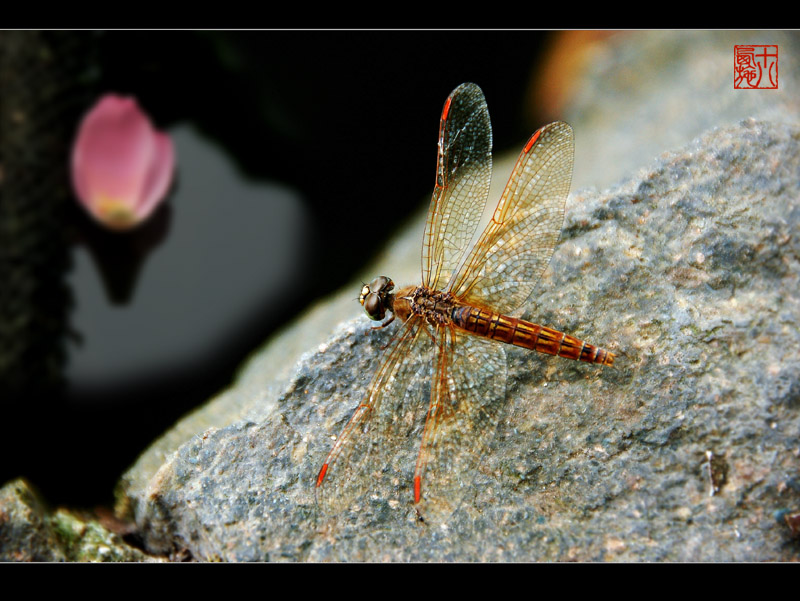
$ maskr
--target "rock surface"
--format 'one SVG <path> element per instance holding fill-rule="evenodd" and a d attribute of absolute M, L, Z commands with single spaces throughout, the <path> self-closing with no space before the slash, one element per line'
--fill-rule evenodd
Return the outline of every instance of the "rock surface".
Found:
<path fill-rule="evenodd" d="M 616 369 L 606 369 L 510 348 L 505 413 L 471 494 L 443 527 L 416 521 L 409 476 L 364 500 L 360 511 L 331 520 L 315 511 L 313 483 L 333 440 L 360 400 L 394 328 L 373 332 L 356 303 L 357 283 L 291 326 L 252 357 L 231 389 L 183 420 L 149 449 L 121 481 L 118 511 L 135 519 L 147 546 L 158 554 L 185 550 L 197 559 L 398 561 L 507 560 L 731 561 L 798 560 L 800 547 L 784 517 L 800 509 L 800 286 L 800 129 L 794 80 L 797 37 L 746 33 L 648 32 L 619 38 L 599 47 L 565 117 L 576 129 L 576 186 L 612 186 L 604 192 L 580 189 L 569 198 L 562 239 L 525 316 L 620 353 Z M 782 49 L 780 91 L 732 91 L 732 44 L 776 41 Z M 386 273 L 400 284 L 418 281 L 422 215 L 364 277 Z M 496 174 L 491 199 L 497 199 L 505 177 Z M 509 161 L 497 161 L 495 173 L 510 170 Z M 665 148 L 679 149 L 650 159 Z"/>
<path fill-rule="evenodd" d="M 221 560 L 464 561 L 594 560 L 627 561 L 751 561 L 800 559 L 796 524 L 800 506 L 800 171 L 796 34 L 734 32 L 627 33 L 595 48 L 588 68 L 563 116 L 577 131 L 576 171 L 561 242 L 524 316 L 602 345 L 620 354 L 613 370 L 515 349 L 507 350 L 508 384 L 502 418 L 469 496 L 443 526 L 418 521 L 413 509 L 410 464 L 406 476 L 364 498 L 356 511 L 331 518 L 317 513 L 313 483 L 332 442 L 360 400 L 394 328 L 372 331 L 356 302 L 357 283 L 288 327 L 247 362 L 233 387 L 185 418 L 151 446 L 120 482 L 117 512 L 136 521 L 139 537 L 151 552 L 177 559 Z M 151 559 L 98 521 L 61 509 L 51 512 L 24 481 L 12 481 L 0 489 L 0 561 L 141 561 Z M 732 91 L 733 43 L 779 43 L 781 87 L 779 91 Z M 401 284 L 418 281 L 421 215 L 364 277 L 385 273 Z M 492 200 L 499 195 L 512 159 L 497 161 Z M 408 440 L 412 456 L 419 441 Z M 679 149 L 650 159 L 665 148 Z M 608 190 L 577 189 L 591 184 Z"/>
<path fill-rule="evenodd" d="M 576 83 L 574 93 L 558 118 L 566 118 L 576 131 L 576 167 L 573 190 L 591 186 L 603 189 L 629 176 L 665 150 L 681 148 L 711 128 L 737 123 L 746 118 L 783 122 L 796 122 L 800 109 L 800 92 L 796 75 L 800 70 L 800 37 L 797 32 L 763 31 L 687 31 L 624 32 L 588 47 L 584 52 L 588 57 L 585 76 Z M 779 89 L 736 90 L 733 86 L 733 47 L 745 44 L 776 44 L 779 48 Z"/>
<path fill-rule="evenodd" d="M 581 192 L 569 198 L 563 237 L 526 316 L 619 352 L 617 368 L 606 369 L 516 349 L 509 350 L 506 410 L 473 491 L 445 525 L 433 526 L 415 520 L 409 477 L 365 499 L 360 510 L 332 520 L 315 512 L 313 482 L 331 443 L 359 401 L 393 328 L 372 332 L 363 318 L 343 323 L 326 343 L 302 357 L 288 385 L 276 396 L 227 426 L 206 431 L 179 446 L 143 488 L 127 487 L 130 508 L 150 550 L 164 553 L 185 547 L 196 559 L 255 560 L 528 561 L 532 560 L 717 561 L 791 560 L 800 558 L 797 544 L 779 516 L 800 506 L 800 202 L 800 127 L 750 120 L 708 133 L 682 150 L 664 155 L 648 168 L 607 193 Z"/>
<path fill-rule="evenodd" d="M 19 479 L 8 483 L 0 489 L 0 561 L 33 562 L 58 562 L 69 561 L 92 562 L 126 562 L 161 561 L 126 543 L 120 534 L 110 531 L 97 520 L 83 517 L 62 508 L 50 513 L 36 491 L 25 480 Z"/>

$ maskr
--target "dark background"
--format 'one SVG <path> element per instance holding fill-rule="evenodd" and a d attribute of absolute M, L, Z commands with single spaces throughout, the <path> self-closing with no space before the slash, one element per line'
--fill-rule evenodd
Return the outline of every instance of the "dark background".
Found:
<path fill-rule="evenodd" d="M 547 44 L 549 33 L 492 31 L 164 32 L 120 32 L 0 32 L 2 70 L 0 108 L 3 124 L 0 226 L 2 230 L 3 324 L 2 405 L 4 427 L 0 449 L 0 484 L 20 475 L 30 479 L 54 505 L 86 506 L 111 505 L 114 482 L 148 444 L 185 413 L 228 385 L 241 361 L 282 324 L 358 275 L 391 234 L 419 209 L 433 185 L 439 112 L 448 94 L 460 83 L 473 80 L 483 88 L 491 112 L 496 152 L 520 146 L 537 125 L 524 104 L 537 59 Z M 125 382 L 75 387 L 69 380 L 69 356 L 94 343 L 70 328 L 71 308 L 81 301 L 71 283 L 71 253 L 76 244 L 87 245 L 108 263 L 104 273 L 107 294 L 123 307 L 136 305 L 137 264 L 129 248 L 146 249 L 170 234 L 168 207 L 124 242 L 97 229 L 76 205 L 69 190 L 66 155 L 78 121 L 99 96 L 109 90 L 135 96 L 161 130 L 189 122 L 227 153 L 247 179 L 279 183 L 299 193 L 312 220 L 303 246 L 309 268 L 258 314 L 203 350 L 204 359 Z M 17 107 L 26 106 L 44 125 L 25 129 Z M 170 324 L 142 323 L 142 335 Z M 178 157 L 181 174 L 192 168 Z M 224 198 L 234 212 L 237 198 Z"/>

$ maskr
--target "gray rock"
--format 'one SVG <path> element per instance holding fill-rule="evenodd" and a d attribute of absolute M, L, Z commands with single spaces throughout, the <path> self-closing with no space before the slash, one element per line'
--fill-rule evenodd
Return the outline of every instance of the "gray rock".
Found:
<path fill-rule="evenodd" d="M 800 109 L 800 91 L 796 74 L 800 69 L 797 58 L 800 54 L 800 37 L 797 32 L 765 31 L 684 31 L 622 32 L 588 49 L 583 76 L 576 80 L 573 92 L 560 118 L 568 120 L 576 132 L 576 169 L 573 185 L 575 190 L 588 186 L 602 188 L 613 185 L 645 165 L 649 159 L 668 149 L 681 148 L 711 128 L 735 124 L 746 118 L 783 122 L 795 122 Z M 736 90 L 733 85 L 734 46 L 744 44 L 777 44 L 779 49 L 779 89 Z"/>
<path fill-rule="evenodd" d="M 186 548 L 196 559 L 250 560 L 454 561 L 607 560 L 636 561 L 750 561 L 799 559 L 800 553 L 780 515 L 800 507 L 800 377 L 800 147 L 800 127 L 784 123 L 750 120 L 709 132 L 679 152 L 669 153 L 605 194 L 585 190 L 570 197 L 562 240 L 524 316 L 618 352 L 617 368 L 609 369 L 509 348 L 506 410 L 472 491 L 445 525 L 418 522 L 413 508 L 409 464 L 407 477 L 362 499 L 360 509 L 331 519 L 315 511 L 313 483 L 330 445 L 358 403 L 394 328 L 372 332 L 364 317 L 342 323 L 322 346 L 302 356 L 284 389 L 253 392 L 254 370 L 273 359 L 253 359 L 243 378 L 247 401 L 240 404 L 240 417 L 182 443 L 143 486 L 142 471 L 123 482 L 126 501 L 150 550 L 164 553 Z M 264 353 L 280 353 L 281 338 Z"/>
<path fill-rule="evenodd" d="M 800 356 L 799 323 L 800 177 L 796 34 L 732 32 L 646 32 L 622 36 L 597 49 L 565 117 L 576 130 L 575 190 L 585 185 L 613 186 L 605 191 L 579 190 L 569 198 L 562 240 L 524 316 L 618 352 L 617 366 L 612 370 L 515 349 L 507 349 L 508 381 L 504 414 L 470 494 L 445 525 L 418 522 L 413 509 L 409 464 L 406 476 L 363 499 L 359 510 L 332 519 L 315 511 L 314 480 L 331 444 L 361 399 L 395 327 L 373 332 L 357 303 L 358 282 L 291 325 L 251 357 L 233 387 L 183 420 L 146 451 L 121 481 L 118 511 L 134 518 L 149 549 L 162 553 L 184 551 L 199 559 L 248 560 L 454 561 L 607 560 L 630 561 L 796 560 L 800 552 L 786 517 L 800 510 Z M 779 43 L 781 90 L 732 90 L 733 43 Z M 365 276 L 389 275 L 400 285 L 418 281 L 423 215 L 419 216 Z M 491 199 L 497 199 L 514 158 L 497 161 Z M 412 458 L 419 440 L 406 441 Z"/>
<path fill-rule="evenodd" d="M 0 489 L 0 561 L 64 561 L 66 557 L 57 537 L 47 520 L 45 508 L 35 492 L 24 480 L 18 479 L 8 483 Z"/>
<path fill-rule="evenodd" d="M 163 561 L 158 558 L 152 558 L 138 549 L 127 544 L 118 533 L 110 531 L 97 520 L 63 509 L 50 512 L 36 490 L 23 479 L 16 479 L 0 488 L 0 561 L 29 562 L 56 562 L 69 561 L 92 562 L 122 562 Z"/>

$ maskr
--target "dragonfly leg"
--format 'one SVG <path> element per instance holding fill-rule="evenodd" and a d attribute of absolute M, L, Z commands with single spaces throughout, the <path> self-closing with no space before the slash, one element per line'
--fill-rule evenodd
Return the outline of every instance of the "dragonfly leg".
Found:
<path fill-rule="evenodd" d="M 382 323 L 378 326 L 374 326 L 370 329 L 374 330 L 378 330 L 383 328 L 387 326 L 394 321 L 396 315 L 392 314 L 391 314 L 390 318 L 386 321 Z"/>

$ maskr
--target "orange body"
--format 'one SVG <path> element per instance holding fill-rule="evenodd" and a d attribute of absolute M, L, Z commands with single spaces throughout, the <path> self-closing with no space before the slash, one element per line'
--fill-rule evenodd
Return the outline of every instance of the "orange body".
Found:
<path fill-rule="evenodd" d="M 614 364 L 615 355 L 611 352 L 559 331 L 537 324 L 484 309 L 465 304 L 448 293 L 432 290 L 423 286 L 410 286 L 400 290 L 393 297 L 393 312 L 404 321 L 412 314 L 417 314 L 424 318 L 430 325 L 450 325 L 476 335 L 536 351 L 561 357 L 609 366 Z"/>
<path fill-rule="evenodd" d="M 571 359 L 611 366 L 614 362 L 614 354 L 602 348 L 593 345 L 562 332 L 520 319 L 469 306 L 462 306 L 455 309 L 452 313 L 453 324 L 459 328 L 474 334 L 544 353 Z"/>

